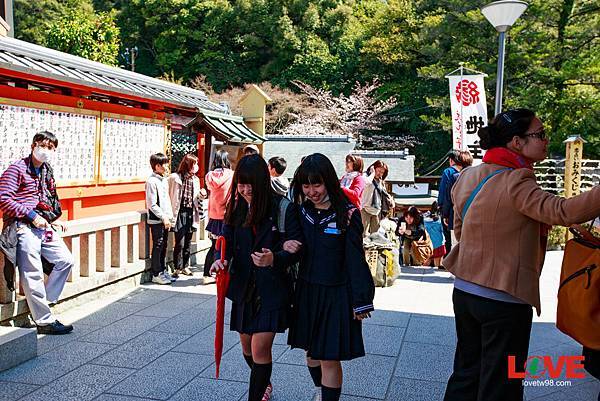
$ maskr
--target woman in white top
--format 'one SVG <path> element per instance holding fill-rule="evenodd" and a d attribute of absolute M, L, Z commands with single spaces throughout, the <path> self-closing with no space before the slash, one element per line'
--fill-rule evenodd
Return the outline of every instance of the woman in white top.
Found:
<path fill-rule="evenodd" d="M 380 160 L 376 160 L 367 170 L 367 175 L 365 188 L 362 197 L 362 205 L 361 214 L 364 230 L 364 237 L 377 231 L 379 228 L 380 215 L 382 211 L 383 202 L 389 202 L 387 193 L 384 181 L 388 174 L 388 165 Z"/>
<path fill-rule="evenodd" d="M 177 277 L 179 274 L 192 275 L 189 265 L 191 250 L 191 240 L 200 223 L 202 212 L 202 199 L 206 197 L 205 191 L 201 190 L 199 178 L 196 175 L 199 170 L 198 161 L 197 157 L 192 154 L 186 154 L 180 163 L 177 172 L 170 175 L 168 180 L 169 188 L 169 193 L 171 201 L 175 224 L 172 230 L 175 234 L 175 242 L 173 256 L 174 268 L 174 272 L 173 276 Z"/>

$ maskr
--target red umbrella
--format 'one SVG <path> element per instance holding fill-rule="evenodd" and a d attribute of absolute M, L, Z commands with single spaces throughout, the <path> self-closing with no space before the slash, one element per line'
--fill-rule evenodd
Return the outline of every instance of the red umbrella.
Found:
<path fill-rule="evenodd" d="M 225 310 L 225 299 L 230 280 L 230 276 L 227 270 L 219 270 L 216 275 L 217 297 L 216 319 L 215 342 L 215 352 L 216 374 L 216 378 L 219 378 L 220 365 L 223 349 L 224 320 Z M 221 262 L 225 262 L 226 246 L 226 239 L 221 235 L 217 240 L 216 245 L 216 250 L 220 252 L 220 258 Z"/>

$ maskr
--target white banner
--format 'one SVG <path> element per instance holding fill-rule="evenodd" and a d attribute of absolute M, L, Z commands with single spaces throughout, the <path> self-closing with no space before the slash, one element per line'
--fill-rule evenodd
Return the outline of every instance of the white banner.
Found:
<path fill-rule="evenodd" d="M 449 82 L 453 130 L 453 149 L 469 150 L 475 159 L 482 159 L 483 153 L 479 146 L 479 138 L 477 134 L 479 128 L 487 125 L 487 111 L 484 81 L 484 75 L 452 75 L 447 77 Z"/>

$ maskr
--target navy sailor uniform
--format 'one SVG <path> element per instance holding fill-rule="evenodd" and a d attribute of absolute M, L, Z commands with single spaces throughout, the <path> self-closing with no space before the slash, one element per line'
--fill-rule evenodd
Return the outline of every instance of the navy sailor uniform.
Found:
<path fill-rule="evenodd" d="M 264 332 L 283 332 L 289 327 L 289 311 L 291 300 L 291 283 L 287 269 L 291 265 L 298 262 L 301 255 L 288 253 L 282 249 L 283 243 L 291 239 L 302 241 L 297 209 L 296 205 L 290 203 L 285 213 L 285 233 L 280 233 L 277 225 L 279 206 L 282 197 L 274 194 L 271 215 L 254 227 L 247 227 L 242 224 L 233 225 L 224 224 L 221 234 L 226 240 L 226 258 L 229 264 L 231 276 L 227 297 L 232 303 L 230 330 L 245 334 Z M 250 257 L 253 252 L 262 252 L 262 248 L 270 249 L 274 255 L 273 267 L 256 267 Z M 248 210 L 246 202 L 239 200 L 244 203 L 239 207 L 241 214 L 239 221 L 244 221 Z M 220 258 L 220 252 L 216 252 L 215 259 Z"/>
<path fill-rule="evenodd" d="M 364 313 L 373 311 L 374 284 L 365 257 L 362 239 L 363 227 L 359 211 L 349 204 L 348 209 L 349 222 L 345 230 L 338 227 L 335 210 L 318 210 L 309 201 L 300 207 L 300 222 L 304 238 L 303 253 L 296 290 L 288 341 L 292 348 L 300 348 L 306 350 L 309 357 L 318 360 L 348 360 L 360 357 L 365 355 L 361 321 L 354 319 L 354 313 Z"/>

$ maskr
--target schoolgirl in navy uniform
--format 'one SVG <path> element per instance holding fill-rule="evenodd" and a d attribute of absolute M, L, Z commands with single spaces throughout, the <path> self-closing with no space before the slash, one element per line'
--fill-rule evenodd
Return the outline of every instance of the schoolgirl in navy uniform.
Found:
<path fill-rule="evenodd" d="M 230 329 L 239 332 L 244 357 L 251 370 L 248 401 L 269 400 L 272 389 L 270 382 L 272 367 L 272 345 L 276 333 L 284 332 L 288 328 L 291 287 L 287 267 L 299 261 L 300 254 L 284 251 L 282 247 L 284 240 L 295 240 L 293 244 L 298 245 L 302 240 L 298 217 L 297 207 L 289 202 L 285 215 L 285 233 L 280 233 L 278 226 L 281 197 L 272 191 L 268 166 L 261 156 L 254 154 L 241 158 L 235 170 L 221 236 L 226 238 L 226 255 L 224 264 L 220 262 L 220 252 L 216 252 L 211 271 L 213 275 L 220 269 L 228 268 L 231 276 L 227 297 L 233 302 L 231 312 Z"/>
<path fill-rule="evenodd" d="M 296 172 L 292 185 L 296 203 L 300 204 L 300 222 L 304 238 L 303 255 L 299 271 L 288 341 L 292 348 L 301 348 L 307 351 L 307 364 L 315 385 L 321 388 L 322 401 L 336 401 L 340 398 L 342 382 L 342 369 L 340 361 L 354 359 L 365 355 L 362 333 L 361 320 L 369 317 L 373 309 L 374 285 L 364 254 L 362 238 L 363 229 L 360 212 L 348 199 L 342 191 L 333 166 L 326 156 L 317 153 L 306 157 Z M 289 249 L 287 241 L 283 249 Z"/>

